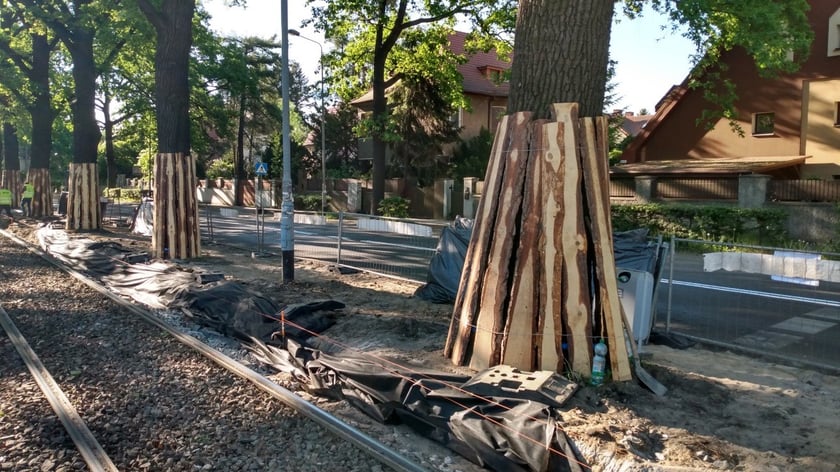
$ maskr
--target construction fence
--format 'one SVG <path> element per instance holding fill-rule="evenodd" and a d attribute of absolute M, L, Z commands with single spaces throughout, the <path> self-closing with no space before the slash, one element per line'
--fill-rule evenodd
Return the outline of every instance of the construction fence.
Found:
<path fill-rule="evenodd" d="M 840 254 L 722 243 L 673 238 L 670 243 L 670 256 L 658 286 L 653 319 L 655 332 L 679 334 L 695 340 L 729 349 L 840 371 L 840 348 L 836 342 L 840 337 Z"/>
<path fill-rule="evenodd" d="M 629 302 L 637 309 L 633 316 L 634 330 L 645 340 L 654 335 L 679 335 L 723 348 L 840 372 L 840 258 L 840 254 L 673 238 L 665 238 L 661 269 L 651 281 L 652 288 L 644 294 L 631 293 L 634 289 L 620 279 L 618 287 L 626 289 L 622 296 L 650 297 L 650 303 Z M 343 272 L 361 270 L 403 280 L 419 286 L 428 280 L 429 266 L 447 221 L 390 218 L 353 213 L 340 213 L 337 219 L 315 213 L 295 212 L 295 257 L 320 261 L 334 266 Z M 279 216 L 279 212 L 266 216 L 267 251 L 278 250 Z M 240 226 L 256 215 L 239 214 Z M 216 222 L 218 229 L 230 222 Z M 618 270 L 619 276 L 628 271 Z"/>

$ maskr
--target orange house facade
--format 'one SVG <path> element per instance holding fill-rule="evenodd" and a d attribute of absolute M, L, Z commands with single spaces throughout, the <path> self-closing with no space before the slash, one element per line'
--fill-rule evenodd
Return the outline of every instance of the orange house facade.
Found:
<path fill-rule="evenodd" d="M 654 166 L 657 161 L 694 160 L 719 160 L 723 162 L 765 160 L 775 162 L 778 166 L 791 165 L 785 175 L 808 179 L 840 179 L 840 0 L 812 0 L 808 17 L 814 31 L 814 39 L 809 56 L 798 72 L 771 78 L 761 78 L 751 58 L 741 48 L 723 53 L 720 60 L 728 66 L 727 74 L 736 86 L 738 100 L 735 105 L 738 123 L 744 132 L 744 137 L 732 131 L 729 121 L 723 118 L 710 131 L 696 122 L 702 111 L 711 107 L 700 91 L 687 89 L 686 82 L 673 88 L 660 102 L 654 115 L 639 135 L 624 151 L 620 159 L 627 164 L 644 163 Z"/>

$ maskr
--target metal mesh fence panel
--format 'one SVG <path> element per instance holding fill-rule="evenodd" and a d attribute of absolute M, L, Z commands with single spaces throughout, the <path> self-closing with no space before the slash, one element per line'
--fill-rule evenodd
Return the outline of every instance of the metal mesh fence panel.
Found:
<path fill-rule="evenodd" d="M 725 347 L 818 366 L 840 369 L 840 348 L 836 347 L 840 334 L 840 254 L 823 253 L 680 239 L 674 239 L 671 244 L 673 250 L 658 290 L 655 329 L 679 334 Z"/>
<path fill-rule="evenodd" d="M 445 225 L 440 222 L 400 219 L 348 213 L 341 213 L 339 223 L 340 231 L 337 261 L 340 266 L 358 269 L 420 283 L 426 280 L 429 262 L 434 254 L 442 229 Z"/>

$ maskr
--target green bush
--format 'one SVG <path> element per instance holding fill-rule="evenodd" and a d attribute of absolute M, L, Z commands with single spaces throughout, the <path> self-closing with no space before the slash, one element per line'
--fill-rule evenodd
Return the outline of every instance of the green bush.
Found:
<path fill-rule="evenodd" d="M 615 232 L 639 228 L 647 228 L 652 235 L 673 235 L 678 238 L 699 239 L 710 241 L 766 245 L 779 245 L 788 239 L 785 227 L 786 215 L 783 210 L 763 208 L 741 208 L 729 206 L 701 205 L 672 205 L 652 203 L 642 204 L 612 205 L 612 221 Z"/>
<path fill-rule="evenodd" d="M 409 207 L 410 201 L 401 197 L 388 197 L 381 201 L 378 208 L 378 212 L 381 216 L 400 218 L 408 218 L 409 214 Z"/>
<path fill-rule="evenodd" d="M 297 210 L 308 211 L 321 211 L 321 204 L 322 202 L 320 194 L 307 194 L 303 195 L 295 195 L 295 207 Z M 330 200 L 328 196 L 326 202 L 328 204 Z"/>
<path fill-rule="evenodd" d="M 119 200 L 125 202 L 133 201 L 134 202 L 139 202 L 141 198 L 140 189 L 130 188 L 104 188 L 101 195 L 112 200 Z"/>

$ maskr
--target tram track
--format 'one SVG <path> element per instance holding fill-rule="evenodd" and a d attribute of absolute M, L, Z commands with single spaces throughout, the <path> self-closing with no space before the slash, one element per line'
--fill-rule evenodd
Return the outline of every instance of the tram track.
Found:
<path fill-rule="evenodd" d="M 91 470 L 374 470 L 385 465 L 396 470 L 424 470 L 417 465 L 233 359 L 168 325 L 155 315 L 117 297 L 89 279 L 42 254 L 4 239 L 1 244 L 0 306 L 9 317 L 11 338 L 26 339 L 43 366 L 57 379 L 55 385 L 67 398 L 64 412 L 74 409 L 114 465 L 92 466 L 87 453 L 81 453 Z M 59 440 L 63 447 L 50 449 L 49 444 L 33 459 L 30 445 L 39 444 L 39 439 L 25 436 L 34 432 L 25 425 L 36 421 L 15 404 L 15 395 L 0 394 L 0 447 L 0 464 L 13 464 L 11 470 L 76 470 L 81 463 L 76 453 L 68 452 L 66 436 Z M 6 336 L 0 345 L 3 358 L 0 381 L 11 387 L 25 381 L 20 362 L 10 362 L 11 344 Z M 41 404 L 37 421 L 50 424 Z M 70 421 L 70 432 L 79 421 Z M 72 438 L 78 431 L 66 434 Z"/>

